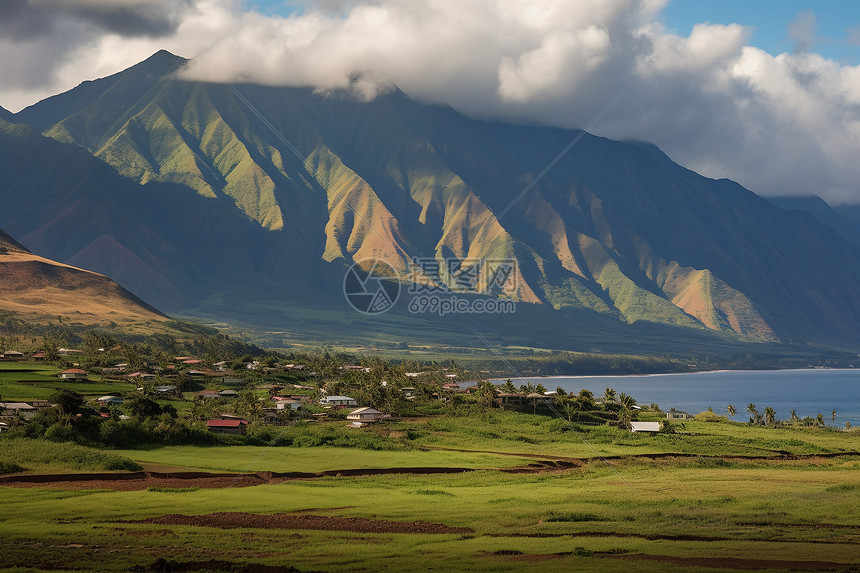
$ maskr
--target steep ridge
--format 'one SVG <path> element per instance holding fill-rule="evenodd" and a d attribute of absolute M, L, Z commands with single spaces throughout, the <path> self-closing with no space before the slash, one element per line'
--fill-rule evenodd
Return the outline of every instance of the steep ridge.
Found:
<path fill-rule="evenodd" d="M 141 64 L 36 104 L 16 115 L 59 142 L 80 145 L 148 193 L 123 192 L 120 197 L 137 197 L 131 232 L 103 223 L 84 226 L 87 239 L 59 246 L 71 223 L 43 216 L 22 217 L 25 241 L 63 251 L 61 259 L 112 265 L 118 273 L 128 268 L 126 281 L 158 286 L 156 296 L 177 308 L 188 291 L 204 297 L 254 289 L 243 295 L 269 307 L 296 301 L 324 306 L 337 290 L 329 283 L 350 261 L 382 257 L 408 278 L 412 257 L 438 262 L 438 270 L 423 278 L 451 285 L 477 261 L 516 260 L 518 269 L 513 299 L 556 309 L 585 311 L 622 323 L 653 323 L 759 341 L 816 341 L 844 344 L 860 340 L 860 252 L 825 225 L 804 214 L 782 210 L 730 181 L 706 179 L 677 165 L 652 145 L 611 141 L 586 134 L 540 181 L 534 179 L 579 132 L 471 120 L 446 107 L 418 104 L 396 89 L 367 103 L 345 94 L 319 94 L 307 89 L 185 82 L 175 74 L 186 61 L 162 51 Z M 243 269 L 212 273 L 213 245 L 195 238 L 186 247 L 179 226 L 156 220 L 167 210 L 210 240 L 224 230 L 238 257 L 227 258 Z M 75 209 L 94 208 L 93 198 L 79 193 Z M 460 270 L 447 268 L 451 259 L 463 265 Z M 175 201 L 194 203 L 193 211 Z"/>

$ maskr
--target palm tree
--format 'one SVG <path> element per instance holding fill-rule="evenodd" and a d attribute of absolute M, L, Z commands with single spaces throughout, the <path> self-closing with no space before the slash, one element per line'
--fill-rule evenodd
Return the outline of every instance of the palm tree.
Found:
<path fill-rule="evenodd" d="M 477 394 L 478 402 L 482 408 L 487 409 L 494 407 L 496 404 L 496 388 L 491 381 L 486 380 L 479 383 Z"/>
<path fill-rule="evenodd" d="M 797 422 L 800 420 L 796 413 L 796 409 L 792 409 L 791 412 L 791 421 L 793 422 Z"/>
<path fill-rule="evenodd" d="M 772 425 L 775 420 L 775 413 L 774 409 L 768 406 L 765 410 L 765 421 L 766 425 Z"/>
<path fill-rule="evenodd" d="M 604 392 L 604 402 L 614 402 L 616 399 L 616 392 L 614 389 L 607 387 Z"/>
<path fill-rule="evenodd" d="M 822 427 L 824 426 L 824 419 L 822 414 L 820 413 L 819 412 L 816 419 L 819 426 Z"/>
<path fill-rule="evenodd" d="M 631 396 L 624 394 L 626 393 L 621 393 L 619 397 L 619 402 L 625 409 L 632 410 L 635 405 L 636 407 L 636 400 Z"/>
<path fill-rule="evenodd" d="M 754 424 L 756 421 L 758 417 L 758 411 L 757 413 L 756 405 L 752 403 L 750 403 L 747 408 L 747 412 L 749 413 L 750 417 L 750 424 Z"/>
<path fill-rule="evenodd" d="M 835 422 L 836 416 L 836 411 L 834 408 L 832 411 L 832 422 L 836 423 Z"/>
<path fill-rule="evenodd" d="M 728 404 L 727 411 L 730 417 L 734 418 L 736 414 L 736 409 L 732 404 Z"/>

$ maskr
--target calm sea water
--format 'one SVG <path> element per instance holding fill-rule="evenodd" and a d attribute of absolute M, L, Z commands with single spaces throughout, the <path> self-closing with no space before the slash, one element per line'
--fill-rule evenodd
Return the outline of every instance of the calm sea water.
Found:
<path fill-rule="evenodd" d="M 695 373 L 631 376 L 552 377 L 512 379 L 517 386 L 531 380 L 533 384 L 542 383 L 549 391 L 559 387 L 569 392 L 578 392 L 583 388 L 592 391 L 596 397 L 602 396 L 606 387 L 631 395 L 641 404 L 657 403 L 664 412 L 673 407 L 694 414 L 712 407 L 715 413 L 726 415 L 727 405 L 733 404 L 737 411 L 735 421 L 748 421 L 747 406 L 752 402 L 762 414 L 768 405 L 774 409 L 778 420 L 788 420 L 793 408 L 799 417 L 809 416 L 814 418 L 820 412 L 828 424 L 843 427 L 847 420 L 853 426 L 860 426 L 860 369 L 805 369 L 799 370 L 756 371 L 723 371 Z M 832 410 L 836 410 L 836 422 L 832 421 Z"/>

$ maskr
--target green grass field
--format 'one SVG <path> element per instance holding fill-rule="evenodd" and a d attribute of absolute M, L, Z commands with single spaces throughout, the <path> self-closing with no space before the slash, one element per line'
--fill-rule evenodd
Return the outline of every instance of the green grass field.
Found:
<path fill-rule="evenodd" d="M 89 381 L 60 381 L 58 376 L 62 369 L 51 364 L 3 362 L 0 365 L 0 395 L 3 401 L 11 401 L 41 399 L 45 399 L 59 389 L 70 389 L 83 395 L 88 399 L 96 398 L 108 394 L 120 394 L 134 390 L 136 385 L 123 382 L 102 382 L 99 375 L 91 375 Z"/>
<path fill-rule="evenodd" d="M 761 427 L 738 423 L 689 421 L 676 427 L 678 433 L 643 435 L 608 426 L 575 426 L 553 416 L 460 407 L 443 415 L 400 419 L 364 429 L 345 429 L 343 420 L 285 427 L 292 433 L 358 432 L 373 440 L 355 442 L 384 448 L 260 446 L 168 446 L 143 449 L 113 450 L 34 440 L 0 438 L 0 474 L 26 469 L 31 473 L 118 472 L 129 470 L 239 472 L 311 472 L 385 468 L 402 471 L 377 476 L 304 478 L 236 488 L 232 476 L 215 487 L 184 481 L 131 491 L 113 491 L 110 482 L 82 484 L 59 482 L 19 488 L 0 481 L 0 571 L 98 570 L 103 571 L 250 571 L 261 565 L 310 571 L 569 571 L 860 570 L 860 432 L 827 428 Z M 0 382 L 12 390 L 61 387 L 52 368 L 27 371 L 33 382 L 18 382 L 21 373 L 0 369 Z M 218 526 L 183 524 L 168 515 L 204 516 L 221 512 L 255 514 L 251 516 L 221 515 Z M 419 474 L 409 469 L 442 467 L 469 469 L 457 474 Z M 109 392 L 101 382 L 74 384 L 90 396 Z M 467 530 L 431 534 L 418 521 Z M 274 516 L 293 520 L 281 528 L 264 522 Z M 547 464 L 536 469 L 542 461 L 567 461 L 565 466 Z M 159 523 L 138 523 L 148 518 L 162 518 Z"/>
<path fill-rule="evenodd" d="M 229 446 L 197 447 L 191 446 L 168 446 L 143 450 L 115 450 L 118 454 L 153 468 L 157 466 L 224 472 L 264 471 L 283 472 L 317 472 L 342 469 L 425 467 L 500 468 L 526 466 L 535 460 L 522 457 L 439 451 L 383 451 L 330 447 L 302 448 L 285 447 Z"/>
<path fill-rule="evenodd" d="M 327 478 L 245 488 L 180 491 L 75 491 L 3 488 L 0 521 L 0 548 L 5 568 L 93 568 L 119 571 L 152 564 L 159 555 L 179 562 L 218 560 L 232 564 L 290 565 L 302 571 L 401 571 L 405 570 L 512 571 L 529 569 L 538 564 L 544 570 L 651 571 L 708 570 L 709 559 L 723 559 L 721 568 L 778 570 L 808 562 L 810 570 L 822 569 L 820 562 L 829 562 L 846 571 L 860 563 L 860 525 L 854 511 L 860 502 L 860 457 L 819 462 L 784 464 L 767 467 L 737 463 L 714 466 L 668 462 L 615 461 L 552 474 L 505 474 L 494 471 L 435 476 L 398 475 L 360 478 Z M 264 529 L 254 528 L 227 529 L 186 525 L 136 524 L 127 522 L 169 514 L 199 515 L 216 512 L 295 513 L 404 522 L 425 521 L 472 529 L 473 533 L 437 534 Z"/>

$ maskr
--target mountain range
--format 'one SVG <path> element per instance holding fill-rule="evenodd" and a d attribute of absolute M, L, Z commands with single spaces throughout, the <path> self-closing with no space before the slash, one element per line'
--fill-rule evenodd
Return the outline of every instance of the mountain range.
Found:
<path fill-rule="evenodd" d="M 489 342 L 563 348 L 659 348 L 662 341 L 691 346 L 749 343 L 809 343 L 845 348 L 860 343 L 860 248 L 847 231 L 802 209 L 784 209 L 731 181 L 708 179 L 680 166 L 650 143 L 613 141 L 578 131 L 470 119 L 447 107 L 419 103 L 395 88 L 367 102 L 345 92 L 320 93 L 304 88 L 186 82 L 180 73 L 187 60 L 162 51 L 121 73 L 86 83 L 13 114 L 0 112 L 0 225 L 30 248 L 54 259 L 109 275 L 143 298 L 171 314 L 235 321 L 263 330 L 358 339 L 379 335 L 415 342 L 430 334 L 455 342 L 480 332 Z M 475 261 L 515 261 L 515 287 L 504 295 L 518 302 L 515 316 L 414 316 L 401 307 L 380 317 L 365 317 L 349 308 L 341 292 L 346 269 L 354 261 L 384 259 L 404 278 L 415 277 L 414 259 L 437 262 L 438 269 L 421 268 L 418 279 L 435 284 L 455 284 Z M 478 283 L 466 297 L 499 296 Z"/>

